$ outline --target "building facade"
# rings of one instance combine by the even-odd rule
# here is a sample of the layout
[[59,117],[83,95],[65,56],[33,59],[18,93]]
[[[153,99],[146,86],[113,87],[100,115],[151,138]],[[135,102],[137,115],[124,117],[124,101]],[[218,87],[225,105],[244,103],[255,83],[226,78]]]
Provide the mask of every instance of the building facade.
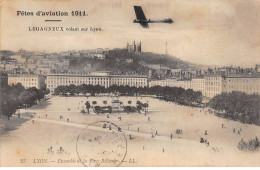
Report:
[[111,84],[109,85],[125,86],[127,85],[131,87],[147,87],[148,85],[148,80],[146,76],[129,75],[112,75],[110,76],[111,80]]
[[233,91],[237,91],[246,93],[247,94],[260,94],[260,75],[232,75],[234,76],[229,76],[225,77],[224,81],[224,85],[223,92],[230,93]]
[[222,93],[223,91],[223,80],[224,82],[223,76],[219,75],[209,75],[205,76],[205,96],[209,98],[211,98],[217,95]]
[[46,81],[47,87],[51,92],[54,92],[54,89],[58,87],[59,86],[67,86],[73,84],[77,86],[82,84],[91,85],[98,85],[103,86],[107,88],[110,84],[110,80],[109,76],[97,75],[87,75],[89,76],[83,75],[64,74],[48,74],[47,77]]
[[197,78],[193,78],[191,81],[191,89],[193,89],[195,91],[200,91],[204,97],[205,95],[205,81],[204,77],[195,77]]
[[135,40],[131,46],[128,42],[127,45],[127,47],[126,48],[128,52],[136,52],[139,53],[137,52],[141,53],[142,51],[142,46],[141,42],[136,45]]
[[8,85],[14,85],[18,83],[21,83],[23,87],[24,86],[27,90],[27,88],[36,87],[38,89],[42,89],[46,87],[45,84],[45,76],[40,75],[28,74],[11,74],[13,75],[8,75]]
[[146,87],[148,83],[147,81],[147,77],[146,76],[126,75],[111,75],[104,73],[98,73],[94,74],[83,75],[67,74],[48,74],[47,77],[46,81],[47,87],[51,92],[55,92],[53,90],[59,86],[66,86],[73,84],[77,86],[82,84],[91,85],[96,86],[94,85],[99,85],[104,87],[107,88],[113,85],[121,86],[121,85],[125,86],[127,85],[131,87],[135,86],[136,87]]
[[189,79],[177,80],[179,79],[173,78],[171,79],[155,80],[149,82],[149,87],[155,86],[159,86],[166,87],[166,86],[171,87],[180,87],[185,89],[186,90],[191,88],[191,80]]

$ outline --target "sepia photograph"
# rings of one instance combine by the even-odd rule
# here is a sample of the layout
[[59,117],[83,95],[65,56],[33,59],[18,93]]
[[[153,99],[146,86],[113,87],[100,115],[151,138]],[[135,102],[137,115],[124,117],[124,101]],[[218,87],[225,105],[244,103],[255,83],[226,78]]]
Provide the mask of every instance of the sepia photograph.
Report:
[[113,0],[0,0],[0,124],[1,128],[0,141],[0,167],[260,167],[260,19],[260,0]]

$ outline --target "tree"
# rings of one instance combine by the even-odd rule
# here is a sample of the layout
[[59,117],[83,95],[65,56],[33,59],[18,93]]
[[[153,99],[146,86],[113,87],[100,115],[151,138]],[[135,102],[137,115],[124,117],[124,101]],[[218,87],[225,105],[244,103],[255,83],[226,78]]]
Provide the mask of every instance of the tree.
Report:
[[7,96],[3,99],[1,97],[1,107],[0,105],[1,111],[1,115],[7,116],[9,121],[10,119],[10,117],[15,113],[17,106],[14,100],[13,100]]

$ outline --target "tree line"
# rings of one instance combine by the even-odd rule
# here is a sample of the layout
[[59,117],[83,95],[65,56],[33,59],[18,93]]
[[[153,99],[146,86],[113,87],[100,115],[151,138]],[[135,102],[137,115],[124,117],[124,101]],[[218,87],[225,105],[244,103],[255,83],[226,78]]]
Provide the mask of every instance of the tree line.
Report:
[[210,100],[209,105],[210,107],[218,112],[217,114],[233,120],[238,120],[244,123],[247,123],[260,125],[260,95],[255,94],[251,94],[251,95],[245,93],[239,92],[233,92],[231,93],[223,93],[214,97]]
[[96,86],[83,84],[78,86],[72,84],[68,86],[59,86],[54,90],[54,94],[57,95],[74,95],[90,93],[93,97],[95,94],[102,93],[118,93],[123,96],[145,95],[154,95],[160,99],[167,101],[175,102],[180,104],[185,105],[193,106],[201,104],[202,98],[202,93],[200,92],[196,92],[191,89],[186,90],[180,87],[167,87],[169,86],[163,87],[159,86],[147,87],[131,87],[127,85],[125,86],[121,86],[113,85],[107,88],[97,85]]
[[22,83],[17,83],[19,84],[8,86],[10,85],[2,86],[1,87],[1,91],[0,106],[0,110],[1,116],[3,115],[8,117],[8,119],[15,113],[17,109],[22,108],[26,108],[36,104],[36,101],[41,99],[44,98],[45,91],[44,90],[40,90],[34,87],[26,89],[20,84]]

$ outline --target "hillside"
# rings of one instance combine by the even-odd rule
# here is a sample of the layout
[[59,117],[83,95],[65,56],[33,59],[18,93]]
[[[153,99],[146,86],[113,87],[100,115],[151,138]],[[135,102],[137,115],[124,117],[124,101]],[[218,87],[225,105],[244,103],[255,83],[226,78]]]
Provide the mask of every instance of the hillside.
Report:
[[[140,63],[151,64],[160,64],[169,68],[177,68],[186,69],[191,68],[193,69],[201,67],[199,65],[195,65],[191,63],[184,61],[172,56],[165,55],[146,52],[147,53],[138,53],[128,52],[127,50],[123,49],[114,49],[109,51],[104,60],[100,60],[95,58],[75,57],[70,57],[70,66],[74,67],[77,66],[83,66],[87,64],[91,64],[91,66],[92,70],[99,71],[112,71],[116,73],[124,73],[128,72],[140,74],[147,74],[148,72],[148,68],[140,64]],[[128,63],[127,64],[126,59],[133,59],[133,63]]]

